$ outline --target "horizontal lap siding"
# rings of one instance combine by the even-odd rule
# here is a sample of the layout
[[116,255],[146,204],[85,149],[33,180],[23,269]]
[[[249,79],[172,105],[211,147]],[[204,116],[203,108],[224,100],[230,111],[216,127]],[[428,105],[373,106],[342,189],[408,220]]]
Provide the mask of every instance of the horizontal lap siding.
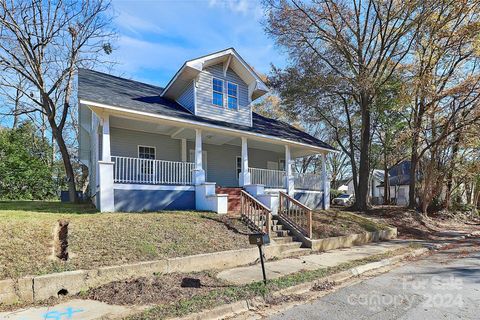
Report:
[[249,167],[267,169],[267,162],[270,161],[276,162],[278,163],[280,159],[284,159],[284,158],[283,154],[278,153],[270,151],[261,150],[257,149],[249,148]]
[[[248,98],[248,86],[230,69],[228,69],[226,77],[223,76],[223,64],[219,64],[214,66],[208,67],[200,73],[198,80],[196,113],[197,115],[223,121],[250,126],[251,124],[251,113]],[[237,84],[239,92],[238,102],[239,102],[238,110],[229,110],[226,105],[226,101],[223,108],[212,104],[212,82],[214,77]],[[224,87],[224,97],[226,97],[226,90]]]
[[[216,182],[219,186],[232,187],[238,186],[238,178],[236,175],[236,157],[241,156],[241,147],[232,145],[219,145],[203,144],[202,149],[207,152],[207,182]],[[283,158],[281,154],[270,151],[249,148],[249,167],[267,168],[267,161],[277,161]],[[193,150],[194,146],[193,142],[188,142],[187,148],[189,150]],[[193,159],[189,159],[189,161],[193,161]]]
[[181,147],[180,140],[173,139],[169,136],[165,135],[130,130],[112,127],[110,135],[111,139],[111,155],[116,156],[133,157],[138,158],[138,145],[151,146],[156,148],[156,159],[158,160],[181,161]]
[[194,85],[192,80],[192,83],[187,86],[185,90],[180,96],[177,101],[178,103],[191,112],[194,113]]

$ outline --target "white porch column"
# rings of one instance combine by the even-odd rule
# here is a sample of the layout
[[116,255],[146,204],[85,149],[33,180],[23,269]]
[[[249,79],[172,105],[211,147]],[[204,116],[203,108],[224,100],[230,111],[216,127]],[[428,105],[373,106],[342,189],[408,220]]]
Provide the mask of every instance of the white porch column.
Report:
[[292,163],[290,147],[287,145],[285,145],[285,167],[286,175],[285,179],[286,179],[285,186],[288,194],[292,196],[294,195],[294,177],[292,171]]
[[251,182],[249,170],[248,157],[248,145],[246,136],[241,138],[242,143],[241,166],[241,172],[239,178],[239,185],[242,187],[250,184]]
[[199,185],[205,182],[205,172],[202,165],[202,133],[201,129],[195,129],[195,163],[194,176],[193,178],[195,185]]
[[328,177],[326,161],[326,155],[327,154],[323,153],[321,154],[322,160],[322,171],[321,178],[322,176],[323,196],[323,200],[324,206],[322,207],[326,210],[328,210],[330,206],[330,182]]
[[101,212],[112,212],[115,210],[114,205],[114,190],[113,185],[114,181],[113,172],[114,164],[111,160],[110,139],[109,117],[108,113],[102,117],[101,121],[102,125],[102,160],[98,160],[99,168],[99,183],[100,195],[99,208]]

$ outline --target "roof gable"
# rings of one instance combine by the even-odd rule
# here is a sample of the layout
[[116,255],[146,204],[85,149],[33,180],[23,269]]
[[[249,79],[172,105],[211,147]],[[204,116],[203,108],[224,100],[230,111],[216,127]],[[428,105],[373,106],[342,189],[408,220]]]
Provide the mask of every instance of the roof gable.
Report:
[[268,92],[268,88],[258,75],[232,47],[224,50],[187,61],[183,65],[170,81],[165,88],[163,95],[171,99],[176,99],[190,82],[197,77],[198,74],[208,67],[214,65],[223,64],[224,73],[226,73],[229,68],[235,72],[248,86],[249,96],[252,101],[260,97]]

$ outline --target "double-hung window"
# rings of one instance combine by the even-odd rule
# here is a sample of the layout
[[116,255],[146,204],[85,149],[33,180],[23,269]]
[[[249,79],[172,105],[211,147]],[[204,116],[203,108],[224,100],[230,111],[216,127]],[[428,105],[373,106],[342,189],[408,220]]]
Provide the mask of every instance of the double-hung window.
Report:
[[224,81],[216,78],[213,78],[213,90],[212,103],[217,106],[223,107],[223,91]]
[[138,160],[140,163],[140,170],[139,175],[140,175],[144,178],[145,178],[152,175],[153,173],[153,169],[155,157],[155,147],[143,146],[138,146],[138,157],[141,159],[148,159],[146,160]]
[[155,159],[155,149],[154,147],[144,146],[138,146],[138,154],[139,158],[144,159]]
[[228,82],[227,85],[227,95],[228,93],[227,105],[229,109],[237,110],[238,108],[238,85],[233,83]]

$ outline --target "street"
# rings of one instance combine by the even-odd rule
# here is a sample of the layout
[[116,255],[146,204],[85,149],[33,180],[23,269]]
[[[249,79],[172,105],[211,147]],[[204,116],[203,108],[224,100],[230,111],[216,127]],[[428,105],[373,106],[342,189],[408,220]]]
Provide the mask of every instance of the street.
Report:
[[479,319],[480,289],[480,241],[471,241],[449,250],[441,251],[418,261],[407,264],[389,272],[353,285],[342,288],[317,300],[293,308],[269,318],[273,320],[302,319],[441,319]]

